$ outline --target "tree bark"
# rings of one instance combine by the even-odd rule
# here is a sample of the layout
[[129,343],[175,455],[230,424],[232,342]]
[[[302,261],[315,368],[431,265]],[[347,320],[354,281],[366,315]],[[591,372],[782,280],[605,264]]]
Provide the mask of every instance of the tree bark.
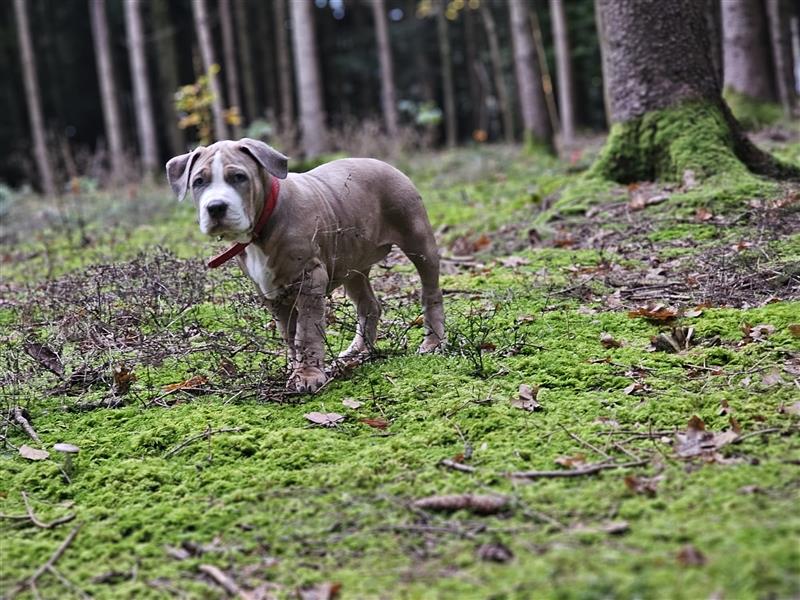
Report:
[[32,136],[34,145],[34,154],[37,170],[40,176],[42,190],[49,196],[54,196],[57,192],[51,163],[47,148],[41,104],[40,94],[26,5],[26,0],[14,0],[14,7],[23,78]]
[[439,0],[436,12],[438,41],[439,47],[443,93],[446,144],[448,148],[456,147],[457,137],[457,129],[455,97],[452,72],[452,56],[448,32],[447,19],[445,15],[445,9],[444,0]]
[[158,79],[157,96],[159,100],[162,123],[161,130],[165,132],[171,156],[182,154],[186,150],[185,146],[186,142],[184,132],[178,126],[179,119],[174,102],[174,94],[177,90],[180,82],[178,74],[178,64],[175,46],[175,29],[172,24],[167,0],[152,0],[152,22],[155,33],[154,38]]
[[469,7],[463,10],[464,24],[464,43],[466,66],[470,104],[472,114],[473,132],[484,129],[481,117],[483,110],[481,94],[481,88],[478,73],[480,66],[477,50],[475,24],[473,10]]
[[791,118],[794,114],[797,100],[797,96],[791,40],[791,23],[792,11],[787,0],[766,0],[766,5],[772,51],[773,62],[775,69],[775,78],[777,95],[787,118]]
[[375,24],[381,75],[381,95],[384,119],[387,133],[391,136],[396,136],[398,129],[398,112],[394,79],[394,73],[390,39],[388,30],[385,4],[384,0],[372,0],[373,17]]
[[122,139],[122,127],[119,109],[116,84],[114,76],[106,13],[105,0],[89,0],[89,5],[92,33],[94,44],[106,136],[108,142],[112,174],[112,178],[116,183],[122,180],[125,170],[125,163]]
[[218,140],[228,139],[228,132],[223,110],[222,97],[216,73],[214,73],[214,65],[218,65],[215,59],[207,9],[206,0],[193,0],[193,10],[194,22],[204,69],[209,81],[209,87],[212,98],[212,113],[214,125],[214,132]]
[[562,131],[562,143],[567,146],[574,144],[575,128],[575,113],[574,82],[572,68],[570,43],[566,17],[563,0],[550,0],[550,11],[552,23],[556,62],[556,70],[558,90],[559,113]]
[[754,146],[746,137],[723,100],[710,49],[715,42],[704,14],[710,0],[639,0],[623,3],[616,0],[595,0],[601,18],[611,114],[614,123],[608,141],[593,168],[594,173],[623,183],[657,179],[680,180],[686,170],[692,170],[699,180],[722,172],[732,179],[749,171],[770,176],[793,178],[800,176],[800,170],[777,161]]
[[274,0],[275,39],[280,95],[281,100],[280,104],[281,126],[284,131],[290,131],[294,125],[295,114],[294,107],[290,47],[287,32],[287,22],[285,0]]
[[502,117],[504,136],[507,143],[514,143],[514,117],[512,105],[505,79],[502,58],[496,25],[489,4],[481,1],[480,10],[489,46],[495,88]]
[[[233,34],[232,15],[230,0],[220,0],[219,7],[219,16],[222,34],[224,69],[226,77],[227,89],[227,105],[229,109],[234,109],[241,114],[241,100],[239,90],[238,72],[236,60],[236,48]],[[235,138],[241,137],[241,128],[237,123],[231,126]]]
[[724,87],[756,100],[767,101],[776,101],[774,82],[767,25],[762,0],[725,0],[721,2],[722,12],[724,77]]
[[533,143],[551,150],[553,145],[552,129],[543,87],[540,68],[532,37],[527,5],[524,0],[509,0],[511,33],[513,49],[517,87],[523,121],[526,143]]
[[[259,115],[254,77],[250,31],[245,0],[234,0],[234,14],[239,42],[238,47],[244,93],[244,105],[241,111],[247,122],[254,120]],[[271,53],[267,53],[260,58],[266,63],[270,63]],[[264,7],[258,7],[257,11],[263,11]]]
[[158,167],[158,158],[154,119],[147,68],[140,0],[127,0],[124,4],[126,30],[131,73],[134,94],[135,112],[143,169],[148,175],[152,175]]
[[302,144],[306,157],[313,158],[328,150],[324,106],[313,18],[313,2],[291,1],[290,5],[292,25],[298,97],[300,106],[300,119]]

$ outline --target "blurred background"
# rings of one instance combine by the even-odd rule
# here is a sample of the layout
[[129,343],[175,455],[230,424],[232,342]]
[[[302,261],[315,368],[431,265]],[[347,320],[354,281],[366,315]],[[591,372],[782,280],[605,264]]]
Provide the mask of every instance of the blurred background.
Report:
[[[297,170],[333,153],[387,157],[403,152],[467,144],[526,142],[568,155],[580,150],[582,137],[607,128],[600,43],[593,0],[27,0],[0,1],[0,115],[0,181],[11,187],[58,193],[87,180],[102,186],[110,182],[131,181],[158,174],[167,158],[211,140],[247,136],[264,140],[290,155]],[[781,0],[723,0],[720,18],[727,27],[726,82],[730,96],[740,93],[774,107],[757,119],[788,117],[796,107],[799,5]],[[788,55],[791,97],[782,98],[778,68],[785,70]],[[33,158],[37,135],[44,140],[47,158]],[[750,6],[750,12],[733,11],[726,17],[725,2]],[[771,41],[779,36],[785,43],[783,53]]]

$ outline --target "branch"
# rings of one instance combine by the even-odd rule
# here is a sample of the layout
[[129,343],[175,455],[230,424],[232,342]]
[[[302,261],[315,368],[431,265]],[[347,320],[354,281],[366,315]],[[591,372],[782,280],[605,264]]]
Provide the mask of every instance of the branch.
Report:
[[506,473],[506,477],[522,479],[557,478],[580,477],[578,476],[592,475],[604,470],[623,468],[632,468],[646,465],[648,460],[640,460],[623,463],[599,463],[576,469],[551,471],[519,471]]
[[[27,493],[23,490],[21,493],[27,512],[27,516],[35,526],[45,529],[50,529],[74,519],[76,515],[73,513],[60,517],[49,523],[40,521],[36,516],[30,503]],[[9,517],[13,519],[17,517]]]
[[47,571],[52,571],[57,562],[72,543],[83,525],[79,524],[72,530],[61,544],[44,564],[39,567],[30,577],[19,583],[15,589],[11,592],[10,597],[14,597],[26,589],[31,589],[35,596],[36,584],[37,580]]
[[184,448],[196,441],[202,439],[209,439],[213,434],[232,432],[239,432],[243,430],[240,428],[229,428],[211,429],[209,428],[201,433],[189,438],[165,454],[163,458],[168,458],[179,452]]

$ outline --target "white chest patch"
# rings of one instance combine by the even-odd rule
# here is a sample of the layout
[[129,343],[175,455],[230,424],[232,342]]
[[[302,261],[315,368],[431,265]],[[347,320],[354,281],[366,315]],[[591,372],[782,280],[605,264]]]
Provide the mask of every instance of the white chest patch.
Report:
[[258,246],[251,244],[245,250],[244,260],[247,273],[259,288],[264,295],[269,299],[274,299],[277,295],[278,291],[274,284],[274,279],[273,274],[268,267],[268,256]]

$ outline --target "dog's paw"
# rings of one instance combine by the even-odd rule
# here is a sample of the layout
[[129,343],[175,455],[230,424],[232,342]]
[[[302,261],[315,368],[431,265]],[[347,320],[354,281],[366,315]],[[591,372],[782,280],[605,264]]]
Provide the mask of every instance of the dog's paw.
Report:
[[418,349],[418,354],[426,354],[442,350],[445,344],[445,340],[442,339],[437,336],[428,336],[422,342]]
[[288,386],[301,393],[313,393],[320,389],[326,383],[327,378],[323,370],[316,367],[310,367],[306,366],[295,369],[288,382]]

